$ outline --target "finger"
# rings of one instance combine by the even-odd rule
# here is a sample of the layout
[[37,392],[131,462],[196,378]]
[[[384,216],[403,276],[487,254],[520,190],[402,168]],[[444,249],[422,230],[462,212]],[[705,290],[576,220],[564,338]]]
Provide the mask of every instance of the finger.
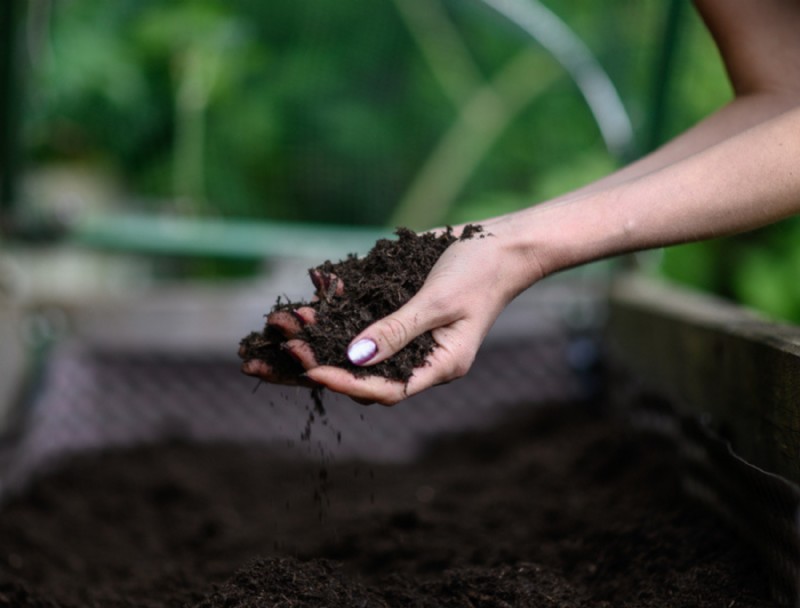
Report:
[[319,384],[310,378],[298,375],[286,375],[278,373],[274,368],[262,360],[254,359],[243,362],[241,370],[244,374],[255,377],[270,383],[297,386],[302,386],[310,388],[314,388],[319,387]]
[[416,369],[407,383],[387,379],[381,376],[357,377],[344,369],[332,366],[318,366],[306,371],[307,377],[333,391],[347,395],[360,403],[378,403],[386,406],[390,406],[431,387],[447,383],[465,375],[473,358],[467,355],[459,359],[453,359],[452,352],[436,355],[438,348],[424,365]]
[[287,339],[291,339],[301,331],[305,325],[312,324],[316,321],[314,308],[309,307],[301,307],[291,310],[283,310],[270,313],[267,317],[267,324],[276,329]]
[[340,368],[327,366],[321,366],[307,371],[308,376],[333,391],[346,394],[358,402],[368,401],[380,403],[384,405],[393,405],[426,389],[451,382],[466,375],[471,367],[481,340],[470,337],[463,322],[458,322],[452,326],[435,330],[433,334],[438,344],[423,366],[414,369],[413,374],[407,383],[391,381],[379,376],[356,377]]
[[341,296],[344,292],[344,285],[337,275],[333,273],[326,272],[317,268],[309,269],[309,275],[316,290],[315,300],[324,299],[328,300],[334,296]]
[[389,380],[379,376],[369,376],[362,378],[358,378],[341,368],[330,366],[318,366],[306,372],[307,377],[334,392],[341,393],[350,397],[356,401],[363,404],[377,403],[388,406],[393,405],[406,398],[406,385],[402,382]]
[[293,310],[292,313],[302,326],[309,325],[316,323],[316,311],[312,307],[306,306],[302,306]]
[[408,303],[390,315],[369,326],[351,341],[347,351],[347,356],[352,363],[359,366],[374,365],[394,355],[414,339],[425,332],[451,323],[458,312],[454,307],[450,313],[446,307],[437,305],[424,291],[424,286]]
[[318,366],[314,352],[309,343],[303,340],[293,339],[282,344],[281,348],[286,352],[305,369],[309,370]]
[[427,365],[416,369],[408,383],[397,381],[389,380],[381,376],[356,377],[341,368],[330,366],[319,366],[307,371],[306,376],[321,385],[334,392],[345,394],[360,404],[365,405],[376,403],[386,406],[392,406],[412,396],[429,388],[450,382],[460,376],[456,373],[439,369]]

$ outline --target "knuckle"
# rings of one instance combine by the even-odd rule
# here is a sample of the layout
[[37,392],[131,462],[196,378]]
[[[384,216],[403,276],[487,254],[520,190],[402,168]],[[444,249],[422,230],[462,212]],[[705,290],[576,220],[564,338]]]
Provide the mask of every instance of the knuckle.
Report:
[[432,318],[436,320],[437,324],[449,322],[451,319],[456,318],[461,315],[461,304],[460,299],[453,299],[450,294],[437,294],[429,297],[425,303],[425,307]]
[[387,342],[394,348],[400,348],[409,342],[410,331],[405,323],[401,320],[395,317],[389,317],[385,319],[384,328],[384,335]]

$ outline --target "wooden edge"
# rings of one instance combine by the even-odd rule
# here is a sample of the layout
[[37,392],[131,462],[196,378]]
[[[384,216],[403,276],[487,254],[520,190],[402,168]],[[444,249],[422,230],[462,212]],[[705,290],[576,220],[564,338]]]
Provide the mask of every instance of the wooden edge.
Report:
[[607,341],[610,361],[628,371],[645,385],[669,398],[682,413],[701,417],[719,434],[730,441],[735,452],[750,463],[800,484],[800,327],[769,321],[730,302],[638,276],[624,276],[614,281],[610,291]]

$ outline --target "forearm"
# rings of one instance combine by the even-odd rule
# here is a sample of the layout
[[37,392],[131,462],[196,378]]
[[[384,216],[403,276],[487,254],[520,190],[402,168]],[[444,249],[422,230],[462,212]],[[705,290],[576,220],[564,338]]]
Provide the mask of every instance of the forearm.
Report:
[[800,4],[794,0],[776,0],[757,2],[750,0],[695,0],[695,4],[720,51],[735,97],[728,105],[660,148],[636,162],[598,181],[567,195],[563,199],[600,191],[659,170],[737,135],[785,112],[797,105],[800,98],[800,39],[797,34],[800,29]]
[[764,92],[739,97],[696,125],[649,154],[605,177],[555,199],[554,202],[582,196],[607,189],[641,177],[666,167],[724,141],[775,117],[789,110],[799,103],[795,95],[773,92]]
[[527,259],[536,260],[543,274],[551,274],[565,268],[621,253],[732,234],[768,224],[800,212],[800,106],[795,108],[682,159],[637,177],[578,196],[529,208],[489,223],[509,236],[508,244]]

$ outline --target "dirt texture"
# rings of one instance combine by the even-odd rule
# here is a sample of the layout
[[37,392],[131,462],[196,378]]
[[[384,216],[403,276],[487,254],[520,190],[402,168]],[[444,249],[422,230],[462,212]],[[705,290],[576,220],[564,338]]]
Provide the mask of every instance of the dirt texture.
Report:
[[176,442],[80,455],[35,482],[0,511],[0,607],[164,607],[197,606],[204,608],[295,607],[601,607],[648,607],[737,608],[770,606],[764,577],[747,548],[701,508],[683,497],[673,446],[655,436],[637,434],[607,415],[598,403],[530,408],[494,429],[439,439],[415,463],[383,466],[364,462],[314,463],[266,446]]
[[[397,239],[380,239],[365,257],[351,255],[337,263],[327,261],[309,271],[315,285],[318,299],[310,302],[289,302],[279,299],[271,312],[294,310],[304,305],[315,309],[316,322],[305,326],[297,337],[306,341],[312,346],[317,360],[321,365],[332,365],[348,369],[357,376],[376,375],[405,382],[411,377],[414,369],[423,365],[436,344],[428,331],[390,359],[370,367],[356,367],[346,357],[347,347],[351,340],[366,327],[398,309],[417,293],[444,250],[456,241],[488,236],[479,225],[467,225],[458,238],[450,228],[438,235],[431,233],[417,234],[405,228],[397,229]],[[287,339],[274,327],[268,324],[259,332],[253,332],[240,341],[240,356],[245,360],[260,359],[268,363],[280,376],[294,378],[305,370],[280,347]]]

